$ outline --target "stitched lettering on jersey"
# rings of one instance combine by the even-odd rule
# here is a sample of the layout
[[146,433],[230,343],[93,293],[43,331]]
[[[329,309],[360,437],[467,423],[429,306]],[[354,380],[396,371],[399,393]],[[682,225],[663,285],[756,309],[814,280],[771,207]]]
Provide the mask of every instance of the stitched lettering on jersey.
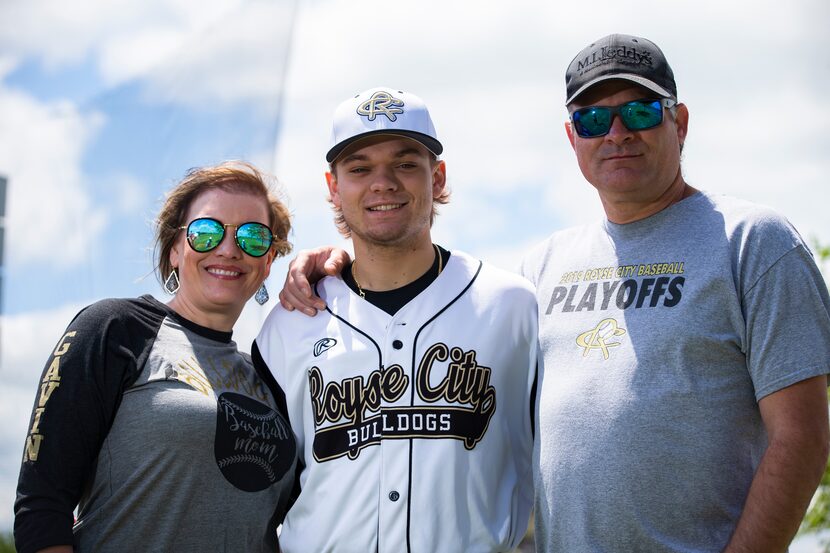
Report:
[[321,462],[345,456],[355,460],[363,448],[378,444],[385,439],[454,439],[462,441],[466,449],[471,450],[484,437],[496,407],[496,390],[490,383],[491,369],[478,364],[475,350],[468,351],[438,343],[427,349],[418,365],[414,384],[417,397],[431,405],[399,406],[387,405],[400,400],[409,387],[409,378],[399,364],[372,371],[366,379],[360,376],[325,383],[321,369],[315,366],[308,371],[309,388],[315,425],[313,452],[316,461]]

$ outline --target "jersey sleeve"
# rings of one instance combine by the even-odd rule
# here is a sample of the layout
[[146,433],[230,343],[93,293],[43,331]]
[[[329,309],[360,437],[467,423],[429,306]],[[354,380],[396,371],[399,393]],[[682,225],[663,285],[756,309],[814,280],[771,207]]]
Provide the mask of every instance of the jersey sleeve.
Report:
[[748,290],[743,297],[746,324],[746,348],[747,363],[755,389],[756,400],[797,382],[830,372],[830,302],[827,287],[809,251],[803,244],[799,244],[780,257]]
[[[291,421],[288,409],[285,392],[275,379],[272,372],[263,358],[256,340],[252,343],[251,357],[256,371],[266,383],[274,396],[278,409],[290,425]],[[299,495],[300,487],[299,476],[305,465],[300,454],[296,467],[294,475],[294,481],[291,492],[287,499],[286,504],[278,509],[277,520],[283,521],[285,513],[293,504]]]
[[156,333],[140,332],[141,327],[153,326],[153,317],[130,316],[131,305],[123,300],[105,300],[82,310],[70,324],[47,360],[38,385],[24,449],[16,496],[14,530],[16,546],[19,553],[29,553],[48,546],[73,544],[73,512],[93,472],[98,453],[111,425],[121,399],[122,390],[136,379],[140,358]]
[[285,372],[291,368],[286,367],[286,360],[283,340],[278,328],[279,311],[283,308],[277,305],[264,322],[259,334],[252,343],[251,354],[255,369],[261,375],[267,374],[267,381],[279,391],[274,395],[278,405],[294,433],[299,454],[294,477],[294,482],[285,511],[289,510],[300,494],[300,475],[305,467],[303,454],[304,442],[302,432],[297,432],[302,426],[296,415],[297,410],[302,408],[301,404],[297,404],[296,399],[286,397],[286,388],[291,382],[290,375]]
[[284,385],[286,380],[284,346],[281,334],[279,330],[279,320],[281,307],[277,306],[271,312],[264,322],[252,346],[252,357],[258,370],[262,367],[271,374],[278,384]]

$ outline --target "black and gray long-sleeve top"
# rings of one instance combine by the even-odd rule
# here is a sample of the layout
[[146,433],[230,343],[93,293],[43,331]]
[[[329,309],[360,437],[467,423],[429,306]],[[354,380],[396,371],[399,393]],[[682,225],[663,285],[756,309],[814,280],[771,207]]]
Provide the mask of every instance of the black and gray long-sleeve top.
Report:
[[248,354],[240,353],[230,334],[209,329],[184,319],[149,295],[134,299],[109,299],[84,308],[72,321],[46,363],[36,396],[23,456],[15,504],[15,540],[19,553],[29,553],[51,545],[73,544],[77,551],[276,551],[276,525],[281,522],[293,484],[297,454],[294,438],[287,420],[284,395],[270,373],[255,369]]

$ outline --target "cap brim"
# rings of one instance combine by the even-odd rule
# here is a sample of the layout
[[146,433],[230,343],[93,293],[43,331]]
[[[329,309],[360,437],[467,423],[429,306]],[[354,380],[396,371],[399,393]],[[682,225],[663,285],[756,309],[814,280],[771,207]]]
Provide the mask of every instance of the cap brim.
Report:
[[614,79],[625,80],[633,82],[650,90],[660,95],[661,97],[670,98],[674,97],[669,91],[650,80],[639,75],[631,74],[615,74],[600,76],[592,80],[581,87],[568,97],[565,104],[568,105],[574,101],[579,96],[593,86],[601,82]]
[[366,132],[349,138],[337,144],[329,150],[326,156],[327,163],[331,163],[336,160],[343,150],[352,144],[373,135],[383,134],[401,136],[412,139],[422,144],[431,152],[437,156],[443,152],[443,146],[439,141],[425,134],[414,131],[381,129]]

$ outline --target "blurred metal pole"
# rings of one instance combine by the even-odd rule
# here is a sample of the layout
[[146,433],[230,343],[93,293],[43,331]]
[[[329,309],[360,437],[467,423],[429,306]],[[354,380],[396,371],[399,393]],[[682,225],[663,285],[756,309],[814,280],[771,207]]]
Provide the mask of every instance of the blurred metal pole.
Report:
[[0,175],[0,314],[3,314],[3,282],[4,260],[4,243],[5,225],[6,199],[7,179]]
[[7,179],[0,175],[0,360],[2,357],[2,316],[4,312],[3,305],[4,258],[5,224],[6,202]]

